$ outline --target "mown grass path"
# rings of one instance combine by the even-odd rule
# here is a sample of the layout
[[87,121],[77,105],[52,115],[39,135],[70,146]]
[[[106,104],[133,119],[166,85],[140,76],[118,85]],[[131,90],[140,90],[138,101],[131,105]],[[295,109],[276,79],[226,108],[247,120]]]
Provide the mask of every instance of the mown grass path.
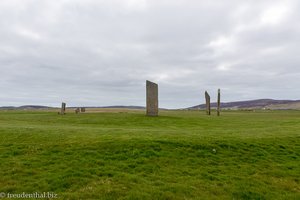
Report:
[[159,117],[146,117],[143,112],[97,113],[69,114],[61,116],[53,112],[31,112],[1,111],[0,116],[0,192],[10,193],[35,192],[56,192],[60,199],[300,199],[300,111],[223,112],[221,117],[214,116],[206,116],[202,111],[162,111]]

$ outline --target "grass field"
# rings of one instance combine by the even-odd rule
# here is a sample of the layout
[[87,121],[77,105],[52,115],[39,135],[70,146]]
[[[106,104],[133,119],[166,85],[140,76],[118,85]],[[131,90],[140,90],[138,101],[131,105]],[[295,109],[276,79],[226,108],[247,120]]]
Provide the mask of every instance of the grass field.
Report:
[[9,193],[55,192],[60,199],[300,199],[300,111],[261,111],[253,112],[241,111],[223,112],[221,117],[213,116],[207,116],[201,111],[162,111],[159,117],[145,117],[144,112],[132,111],[91,113],[75,114],[69,113],[63,117],[54,112],[11,111],[0,111],[0,192]]

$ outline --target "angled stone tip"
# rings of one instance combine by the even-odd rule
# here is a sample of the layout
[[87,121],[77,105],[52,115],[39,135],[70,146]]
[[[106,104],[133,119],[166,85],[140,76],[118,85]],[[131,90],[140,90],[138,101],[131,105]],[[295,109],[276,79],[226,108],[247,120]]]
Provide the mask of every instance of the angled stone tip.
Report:
[[148,80],[146,80],[146,84],[151,84],[158,85],[158,84]]
[[210,97],[209,93],[206,91],[205,92],[205,96]]

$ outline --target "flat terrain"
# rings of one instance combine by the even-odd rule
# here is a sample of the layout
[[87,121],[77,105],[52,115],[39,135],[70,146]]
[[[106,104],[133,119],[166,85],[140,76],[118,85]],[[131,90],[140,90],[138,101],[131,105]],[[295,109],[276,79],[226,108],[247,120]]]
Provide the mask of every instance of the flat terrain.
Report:
[[55,192],[60,199],[300,199],[300,111],[268,111],[244,112],[234,111],[223,112],[221,117],[214,116],[206,116],[203,111],[162,111],[159,117],[146,117],[142,111],[111,110],[97,113],[84,113],[76,115],[72,112],[62,117],[55,112],[31,111],[0,111],[0,192],[8,193]]

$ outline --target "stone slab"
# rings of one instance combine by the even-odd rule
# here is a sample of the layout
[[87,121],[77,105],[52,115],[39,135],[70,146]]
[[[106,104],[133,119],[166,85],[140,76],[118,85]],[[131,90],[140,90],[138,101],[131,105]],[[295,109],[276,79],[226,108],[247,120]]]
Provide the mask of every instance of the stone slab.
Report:
[[146,83],[146,115],[149,116],[158,116],[158,86],[157,84],[147,80]]

